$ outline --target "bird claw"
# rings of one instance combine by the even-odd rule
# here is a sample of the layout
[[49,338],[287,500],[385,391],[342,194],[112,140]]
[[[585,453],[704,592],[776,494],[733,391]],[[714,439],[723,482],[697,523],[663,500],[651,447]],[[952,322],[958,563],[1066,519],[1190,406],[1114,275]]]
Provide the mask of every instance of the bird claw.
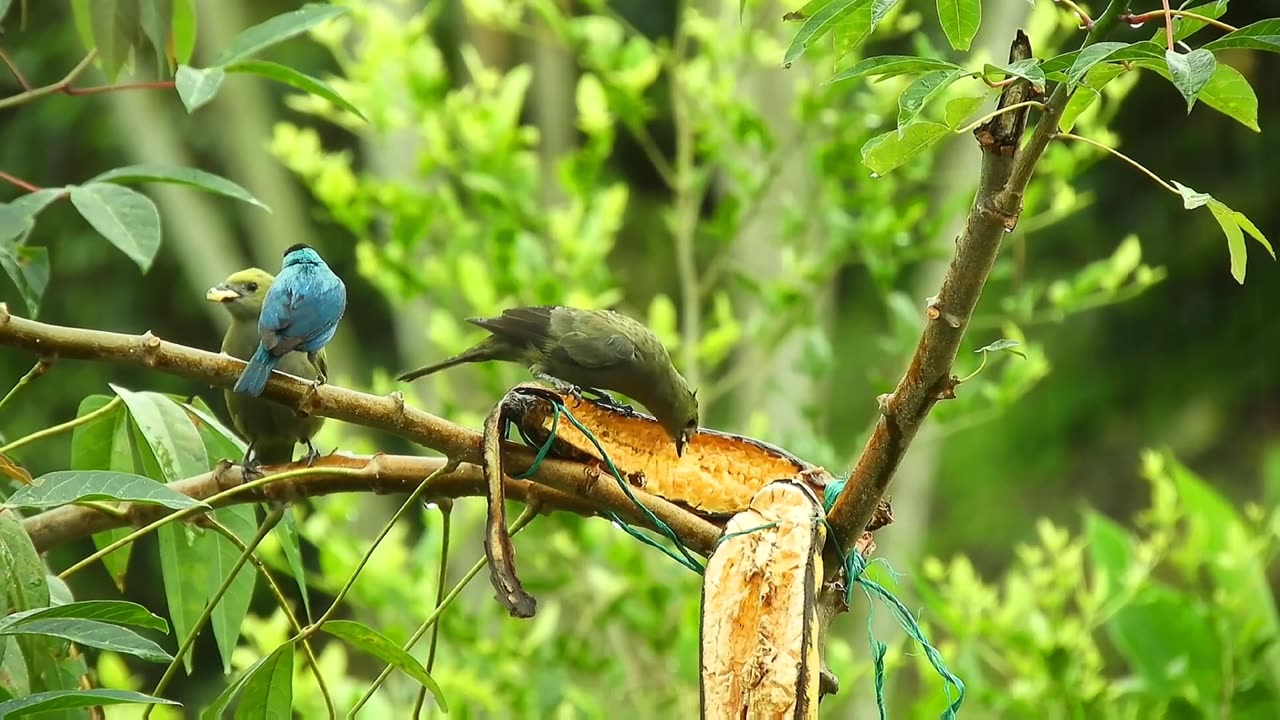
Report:
[[321,457],[321,455],[310,439],[306,437],[303,441],[309,450],[303,459],[307,467],[312,467],[316,461]]
[[608,407],[628,411],[633,410],[632,406],[618,400],[608,393],[595,388],[587,387],[581,389],[580,396],[587,393],[591,394],[593,400],[599,404]]

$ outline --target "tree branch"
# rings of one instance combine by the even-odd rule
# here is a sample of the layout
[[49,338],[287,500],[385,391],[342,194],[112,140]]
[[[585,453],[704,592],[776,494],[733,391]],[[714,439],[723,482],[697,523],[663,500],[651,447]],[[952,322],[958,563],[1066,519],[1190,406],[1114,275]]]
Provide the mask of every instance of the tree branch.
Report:
[[[10,315],[7,306],[0,303],[0,344],[23,348],[40,355],[56,354],[60,359],[81,358],[144,367],[226,388],[234,384],[245,364],[233,358],[161,340],[150,332],[137,336],[46,324]],[[263,396],[312,415],[328,417],[396,434],[468,464],[481,462],[481,434],[407,405],[399,393],[379,397],[327,384],[317,388],[302,379],[277,372],[271,375]],[[547,458],[533,477],[540,484],[560,492],[555,494],[521,481],[509,480],[506,489],[520,499],[534,492],[551,506],[582,514],[595,514],[604,508],[649,527],[623,490],[611,481],[602,482],[599,470],[590,464]],[[351,491],[408,492],[440,464],[439,460],[378,455],[371,459],[325,458],[335,466],[367,468],[367,477],[309,477],[280,483],[278,491],[269,486],[265,493],[312,495]],[[46,539],[37,545],[43,549],[103,529],[119,526],[120,521],[80,508],[61,508],[28,519],[28,530]],[[661,498],[633,489],[633,493],[693,550],[708,554],[722,531],[717,525]],[[207,497],[242,481],[237,467],[180,482],[175,487],[195,497]],[[474,466],[440,478],[440,496],[482,495],[484,483]],[[505,442],[503,449],[504,468],[514,475],[531,467],[535,453],[523,446]],[[75,522],[82,526],[75,533],[59,532],[43,526]]]
[[[954,380],[949,372],[1005,234],[1015,227],[1022,209],[1022,197],[1037,164],[1057,130],[1059,118],[1072,93],[1065,84],[1057,84],[1029,141],[1019,151],[1020,127],[1010,144],[984,137],[984,127],[977,130],[983,152],[978,189],[962,234],[956,239],[956,250],[936,296],[928,300],[926,311],[927,322],[909,366],[893,393],[879,398],[880,415],[871,436],[855,464],[845,488],[827,515],[843,552],[851,552],[889,484],[901,460],[932,407],[940,399],[954,396]],[[1081,47],[1094,44],[1115,26],[1118,16],[1128,11],[1130,0],[1113,0],[1093,25]],[[1025,86],[1025,81],[1007,87],[1001,103],[1005,107],[1010,90]],[[839,570],[838,563],[829,563],[829,575]]]

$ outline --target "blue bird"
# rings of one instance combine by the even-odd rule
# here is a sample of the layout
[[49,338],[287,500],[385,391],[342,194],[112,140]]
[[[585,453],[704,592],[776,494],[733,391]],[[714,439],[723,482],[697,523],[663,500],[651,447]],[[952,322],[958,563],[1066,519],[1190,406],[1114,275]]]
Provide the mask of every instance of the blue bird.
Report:
[[258,322],[259,345],[234,387],[234,391],[256,397],[261,394],[272,371],[283,356],[292,351],[306,352],[310,362],[317,372],[316,385],[326,382],[324,364],[316,356],[333,337],[346,308],[346,287],[311,247],[305,244],[295,244],[287,249],[283,258],[282,268],[264,299]]

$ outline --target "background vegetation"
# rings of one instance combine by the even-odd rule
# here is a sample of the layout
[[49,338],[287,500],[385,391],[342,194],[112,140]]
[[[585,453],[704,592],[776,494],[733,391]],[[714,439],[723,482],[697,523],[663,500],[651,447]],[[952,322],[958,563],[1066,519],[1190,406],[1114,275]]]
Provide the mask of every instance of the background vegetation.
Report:
[[[62,202],[45,209],[28,241],[51,257],[41,321],[139,334],[215,350],[227,320],[202,292],[245,265],[277,270],[282,249],[303,239],[318,248],[350,288],[349,311],[331,351],[332,383],[382,393],[400,389],[419,406],[472,427],[523,370],[511,367],[462,368],[405,389],[390,379],[401,370],[460,349],[476,336],[461,319],[531,302],[615,307],[649,320],[701,393],[704,424],[767,439],[829,468],[843,470],[862,446],[878,395],[898,380],[974,189],[978,153],[967,133],[948,139],[882,177],[866,169],[860,149],[902,117],[898,97],[912,80],[826,82],[862,57],[891,54],[946,57],[971,67],[1004,60],[1015,28],[1025,28],[1039,58],[1079,46],[1078,21],[1058,3],[990,0],[970,53],[952,51],[931,3],[904,0],[887,13],[869,44],[840,59],[828,37],[785,70],[780,63],[798,28],[781,20],[801,2],[623,0],[343,0],[350,12],[262,55],[326,81],[366,117],[253,75],[231,74],[209,104],[191,115],[171,88],[49,98],[0,111],[0,170],[41,187],[82,182],[118,165],[192,165],[237,181],[272,211],[170,184],[145,188],[159,206],[164,242],[146,274]],[[1278,334],[1270,332],[1276,267],[1252,241],[1247,284],[1234,281],[1218,225],[1094,146],[1056,142],[1046,155],[968,334],[966,350],[1012,337],[1027,357],[1000,354],[935,412],[891,489],[897,523],[877,534],[878,551],[900,575],[872,566],[908,602],[970,691],[965,717],[1274,717],[1280,706],[1274,555],[1280,535]],[[518,536],[525,581],[542,602],[533,621],[508,619],[480,581],[448,610],[433,673],[457,717],[691,717],[696,711],[698,578],[601,521],[554,515]],[[1280,54],[1227,49],[1218,56],[1257,89],[1257,113],[1195,105],[1142,64],[1107,85],[1073,130],[1230,204],[1271,238],[1280,238],[1280,210],[1273,199]],[[399,642],[429,613],[439,572],[440,514],[428,508],[396,526],[347,598],[347,614]],[[65,361],[22,392],[0,415],[4,443],[77,416],[86,397],[119,387],[200,396],[223,418],[221,393],[174,378],[110,365]],[[297,509],[313,605],[326,606],[400,499],[335,495]],[[0,46],[34,85],[55,81],[84,56],[69,2],[14,3]],[[875,712],[861,607],[837,623],[827,657],[843,688],[823,703],[826,718]],[[935,716],[944,706],[941,683],[892,623],[876,620],[876,636],[889,643],[889,708],[895,717]],[[198,2],[194,66],[206,67],[242,29],[296,7],[296,2]],[[98,566],[72,578],[76,598],[124,597],[166,614],[155,551],[134,551],[122,589]],[[230,667],[245,669],[288,636],[285,619],[264,587],[254,593]],[[320,663],[341,712],[361,696],[382,665],[333,641],[318,643]],[[199,709],[225,686],[218,645],[208,632],[167,695]],[[111,652],[87,654],[102,686],[150,691],[163,668]],[[482,502],[460,501],[453,513],[451,581],[481,554]],[[323,450],[419,452],[403,441],[329,421],[318,441]],[[35,476],[73,464],[71,433],[23,446],[12,458]],[[418,686],[398,674],[365,707],[369,717],[406,715]],[[1220,17],[1237,28],[1280,14],[1277,0],[1236,1]],[[939,121],[987,87],[967,78],[921,112]],[[294,709],[305,718],[324,713],[311,673],[297,660]],[[16,382],[33,358],[3,350],[0,375]],[[119,81],[155,81],[154,59],[141,56]],[[1160,21],[1118,32],[1124,43],[1164,36]],[[88,541],[50,554],[55,570],[89,554]],[[268,564],[288,569],[278,542],[267,538]],[[977,369],[979,356],[962,351],[956,374]],[[10,310],[23,315],[23,297],[5,285]],[[2,76],[0,96],[21,91],[14,77]],[[24,192],[0,183],[0,201]],[[94,67],[84,85],[108,82]],[[1209,27],[1192,44],[1223,34]]]

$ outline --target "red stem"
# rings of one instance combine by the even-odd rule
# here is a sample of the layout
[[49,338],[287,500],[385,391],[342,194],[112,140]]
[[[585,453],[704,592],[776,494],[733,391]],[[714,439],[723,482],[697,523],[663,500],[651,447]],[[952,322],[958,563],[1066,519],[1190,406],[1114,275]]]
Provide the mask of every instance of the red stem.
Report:
[[16,177],[4,171],[0,170],[0,179],[28,192],[39,192],[42,188],[31,183]]
[[64,94],[75,96],[82,95],[100,94],[106,92],[144,89],[171,89],[175,87],[175,81],[157,81],[153,82],[142,82],[77,88],[68,86],[61,89]]
[[1168,50],[1173,51],[1175,47],[1175,43],[1173,25],[1173,17],[1170,5],[1168,0],[1162,0],[1162,6],[1164,11],[1166,35]]

